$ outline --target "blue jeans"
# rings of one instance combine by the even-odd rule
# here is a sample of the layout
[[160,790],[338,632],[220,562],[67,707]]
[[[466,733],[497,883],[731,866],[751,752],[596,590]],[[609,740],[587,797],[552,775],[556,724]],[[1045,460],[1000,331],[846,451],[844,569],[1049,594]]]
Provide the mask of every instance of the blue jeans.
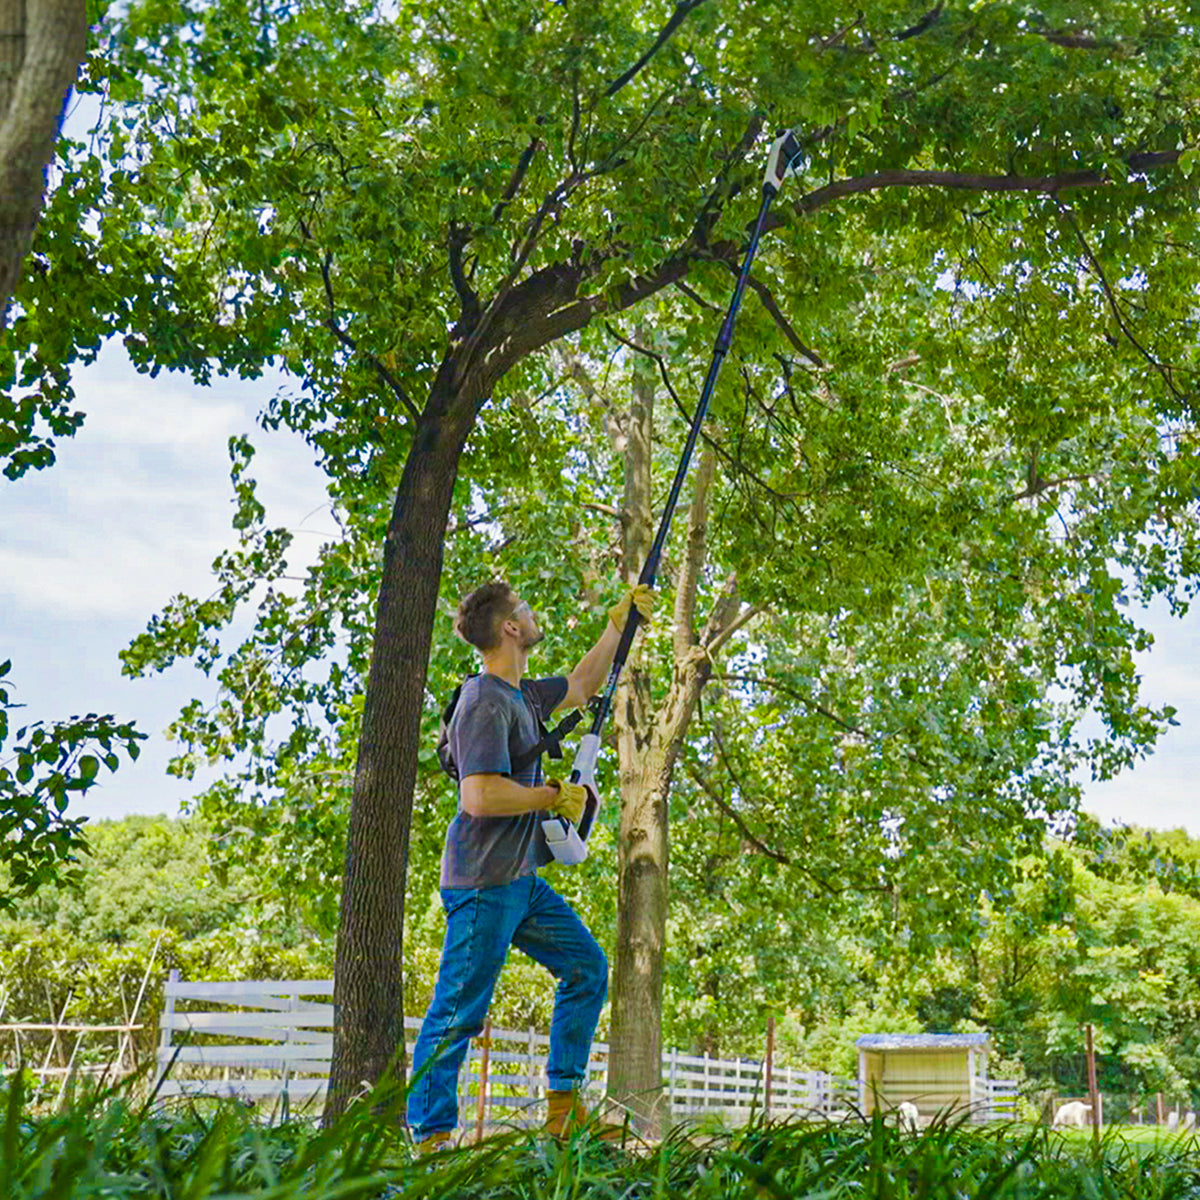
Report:
[[434,995],[415,1046],[411,1077],[415,1081],[408,1099],[408,1122],[415,1138],[422,1139],[435,1132],[454,1130],[458,1115],[457,1075],[471,1039],[482,1030],[494,987],[511,944],[547,968],[558,981],[551,1027],[547,1074],[551,1090],[571,1090],[584,1084],[592,1037],[607,994],[607,959],[602,949],[567,902],[535,874],[504,885],[474,889],[442,889],[441,896],[447,916],[447,929]]

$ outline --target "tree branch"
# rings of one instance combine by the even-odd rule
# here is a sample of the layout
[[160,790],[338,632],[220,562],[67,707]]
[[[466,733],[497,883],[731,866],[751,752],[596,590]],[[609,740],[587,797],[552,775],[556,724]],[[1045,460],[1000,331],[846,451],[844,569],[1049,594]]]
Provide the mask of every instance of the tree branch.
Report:
[[729,176],[732,170],[744,161],[761,133],[763,122],[761,116],[755,115],[750,121],[740,140],[733,150],[724,156],[725,161],[714,185],[702,204],[689,236],[690,244],[699,247],[707,247],[709,236],[717,221],[726,202],[738,193],[740,187],[730,187]]
[[[514,199],[524,180],[534,157],[543,144],[535,135],[522,153],[506,187],[499,200],[493,209],[491,219],[493,224],[498,222],[508,204]],[[540,116],[535,120],[539,126],[544,124],[545,118]]]
[[[788,340],[800,354],[818,368],[823,368],[827,365],[816,352],[803,343],[786,317],[781,310],[768,286],[752,274],[747,276],[747,283],[759,298],[764,307]],[[723,260],[736,278],[740,276],[740,263],[736,263],[732,257],[723,256]]]
[[606,98],[611,98],[631,81],[667,42],[673,34],[692,12],[703,4],[706,0],[678,0],[674,11],[667,23],[659,33],[651,47],[625,72],[609,83],[604,94]]
[[758,605],[748,605],[727,625],[714,631],[714,636],[704,644],[710,656],[716,653],[740,630],[756,617],[770,611],[766,606]]
[[[336,306],[333,293],[330,270],[333,255],[331,251],[326,251],[322,261],[321,270],[327,302],[330,311],[325,323],[340,343],[355,354],[361,354],[370,362],[380,379],[390,390],[398,401],[408,412],[414,422],[419,421],[420,413],[402,386],[383,362],[372,353],[359,350],[357,341],[342,329],[336,318]],[[314,240],[306,223],[301,218],[300,227],[306,239]]]
[[463,253],[470,240],[470,235],[467,229],[452,221],[449,228],[448,242],[449,265],[452,282],[460,301],[462,320],[470,324],[477,320],[480,308],[478,295],[470,283],[464,270],[463,261]]
[[913,25],[906,29],[893,34],[893,41],[903,41],[919,36],[927,31],[940,19],[944,10],[944,0],[940,0],[937,4]]
[[[778,850],[768,846],[750,831],[745,822],[732,806],[727,803],[692,763],[687,762],[684,767],[689,776],[704,795],[714,803],[719,810],[730,818],[743,838],[762,854],[783,865],[792,866],[794,861],[790,856]],[[815,876],[810,876],[835,895],[840,894],[840,890]],[[806,874],[810,874],[806,869],[800,868]]]
[[707,555],[706,538],[708,522],[708,502],[715,470],[715,455],[709,447],[702,453],[695,479],[692,499],[689,509],[685,551],[677,579],[674,612],[674,652],[677,667],[685,662],[697,644],[694,628],[698,590]]
[[[722,681],[745,683],[766,688],[786,695],[821,715],[846,732],[868,740],[869,734],[856,725],[847,721],[802,692],[774,679],[748,675],[726,673],[719,676]],[[932,772],[936,766],[910,750],[902,750],[903,755],[916,765]]]
[[1089,481],[1097,477],[1094,473],[1059,477],[1051,479],[1041,479],[1035,475],[1029,485],[1021,492],[1005,498],[1001,503],[1006,505],[1011,504],[1027,499],[1035,498],[1047,491],[1072,483]]
[[584,509],[602,514],[617,520],[623,523],[626,518],[624,513],[618,508],[614,506],[591,502],[580,502],[580,507]]
[[681,280],[675,282],[674,286],[686,296],[702,307],[710,311],[720,313],[723,311],[720,306],[705,299]]
[[818,38],[821,52],[829,50],[843,41],[850,32],[861,25],[865,14],[860,10],[854,19],[832,34],[823,38]]
[[604,325],[607,332],[617,341],[631,350],[654,361],[658,367],[661,378],[677,409],[682,414],[686,415],[677,393],[671,381],[664,356],[627,338],[610,322],[606,321]]
[[[807,215],[842,197],[892,187],[939,187],[948,189],[987,192],[1033,192],[1051,194],[1077,188],[1102,186],[1114,182],[1113,177],[1099,170],[1083,170],[1048,176],[986,175],[946,171],[894,169],[835,181],[796,200],[792,206],[798,215]],[[1184,150],[1132,154],[1126,161],[1131,173],[1142,173],[1175,164]],[[764,227],[778,228],[783,218],[769,219]]]
[[1182,393],[1177,389],[1171,376],[1170,368],[1156,359],[1139,341],[1126,321],[1102,267],[1068,207],[1060,203],[1057,210],[1073,231],[1098,279],[1114,318],[1127,339],[1156,371],[1160,374],[1171,393],[1178,399],[1183,399]]
[[1126,47],[1114,40],[1108,39],[1101,40],[1089,35],[1075,34],[1065,30],[1043,30],[1040,35],[1046,40],[1063,48],[1089,50],[1104,50],[1128,52]]
[[[625,310],[684,278],[693,262],[703,258],[721,258],[725,250],[720,246],[703,249],[690,239],[652,268],[628,281],[614,294],[579,296],[580,284],[606,261],[603,254],[595,256],[586,267],[579,263],[560,263],[544,268],[516,286],[517,269],[513,270],[480,323],[486,326],[498,310],[502,295],[513,294],[513,313],[503,351],[495,353],[483,372],[490,378],[501,375],[511,362],[589,324],[596,317]],[[942,171],[892,170],[833,182],[793,202],[795,211],[803,216],[845,196],[896,186],[930,186],[979,191],[1022,191],[1052,193],[1076,187],[1100,186],[1113,181],[1101,171],[1080,171],[1041,177],[979,175]],[[1145,172],[1176,163],[1182,150],[1134,154],[1126,160],[1131,171]],[[764,231],[772,231],[784,224],[784,218],[772,213],[764,225]],[[534,294],[554,294],[554,302],[546,308],[534,301]],[[462,373],[477,366],[469,353],[462,358]],[[478,327],[472,338],[481,342],[482,334]]]

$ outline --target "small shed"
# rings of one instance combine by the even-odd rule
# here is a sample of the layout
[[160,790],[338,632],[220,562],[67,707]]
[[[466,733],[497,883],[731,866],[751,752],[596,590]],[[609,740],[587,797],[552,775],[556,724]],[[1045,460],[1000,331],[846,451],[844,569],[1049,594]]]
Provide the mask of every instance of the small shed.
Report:
[[889,1112],[905,1101],[915,1104],[922,1118],[929,1118],[948,1108],[970,1108],[974,1110],[987,1100],[987,1062],[990,1035],[984,1033],[964,1034],[871,1034],[857,1038],[859,1107],[866,1116],[878,1106]]

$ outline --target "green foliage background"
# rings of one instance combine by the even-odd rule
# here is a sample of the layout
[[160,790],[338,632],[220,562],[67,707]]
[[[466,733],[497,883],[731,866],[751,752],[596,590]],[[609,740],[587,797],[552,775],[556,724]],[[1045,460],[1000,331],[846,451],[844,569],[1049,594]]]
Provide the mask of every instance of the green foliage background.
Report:
[[[1200,1101],[1200,892],[1188,870],[1200,861],[1200,842],[1182,834],[1131,830],[1117,837],[1085,820],[1075,843],[1055,846],[1047,859],[1029,859],[1013,905],[1007,913],[985,900],[970,921],[974,932],[962,947],[916,956],[899,940],[883,945],[856,932],[870,915],[859,908],[837,930],[807,921],[804,911],[770,904],[772,863],[744,850],[721,866],[728,886],[760,899],[741,911],[706,911],[700,898],[712,875],[696,878],[688,855],[678,858],[673,878],[680,895],[672,920],[663,1044],[722,1055],[762,1057],[766,1015],[776,1015],[781,1061],[852,1077],[856,1071],[854,1039],[863,1033],[988,1030],[994,1036],[993,1076],[1017,1075],[1029,1096],[1086,1091],[1081,1039],[1084,1022],[1096,1024],[1101,1086],[1114,1119],[1164,1093],[1185,1103]],[[142,1057],[152,1055],[163,980],[172,967],[187,979],[330,978],[334,938],[306,921],[303,904],[289,904],[243,867],[219,881],[209,859],[214,839],[202,820],[135,817],[94,825],[77,884],[46,887],[0,923],[0,991],[6,1020],[46,1020],[72,997],[66,1019],[112,1024],[126,1021],[150,965],[137,1045]],[[503,972],[492,1015],[496,1025],[548,1028],[554,981],[516,953]],[[413,926],[405,964],[413,986],[413,1012],[422,1012],[432,987],[443,927],[432,903]],[[579,888],[572,899],[604,942],[614,922],[610,899]],[[40,1062],[47,1039],[26,1034],[26,1059]],[[106,1062],[113,1042],[96,1039],[87,1057]],[[15,1044],[8,1034],[3,1056],[12,1064]],[[1147,851],[1157,860],[1157,874],[1144,870]]]

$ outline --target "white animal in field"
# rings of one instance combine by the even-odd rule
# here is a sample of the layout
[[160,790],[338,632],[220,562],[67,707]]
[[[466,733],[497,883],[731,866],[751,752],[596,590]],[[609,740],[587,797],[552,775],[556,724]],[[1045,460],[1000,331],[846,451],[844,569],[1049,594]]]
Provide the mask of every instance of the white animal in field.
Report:
[[1182,1129],[1188,1130],[1196,1128],[1196,1112],[1190,1111],[1183,1117]]
[[898,1127],[903,1130],[918,1131],[918,1122],[919,1112],[916,1106],[910,1102],[905,1101],[898,1104]]
[[1078,1101],[1071,1101],[1060,1106],[1055,1113],[1052,1125],[1056,1128],[1071,1126],[1081,1128],[1090,1124],[1091,1105]]
[[1167,1128],[1169,1132],[1173,1132],[1178,1128],[1180,1116],[1179,1112],[1173,1110],[1167,1114]]

